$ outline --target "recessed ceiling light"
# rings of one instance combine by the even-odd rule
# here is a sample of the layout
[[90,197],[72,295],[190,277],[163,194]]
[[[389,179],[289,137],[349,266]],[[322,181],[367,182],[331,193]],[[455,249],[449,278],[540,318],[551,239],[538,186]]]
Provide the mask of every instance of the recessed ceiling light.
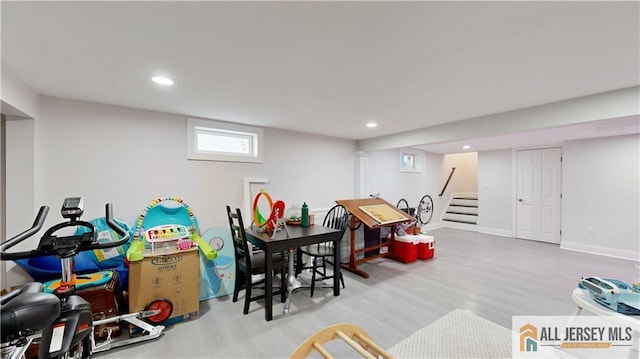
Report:
[[464,145],[463,147],[462,145],[462,149],[466,149],[464,150],[469,149],[472,147],[468,145]]
[[156,83],[161,85],[168,86],[173,85],[173,81],[170,79],[166,77],[158,76],[156,76],[152,78],[152,81]]
[[377,124],[375,123],[370,122],[372,123],[367,123],[366,126],[368,128],[373,128],[377,127]]

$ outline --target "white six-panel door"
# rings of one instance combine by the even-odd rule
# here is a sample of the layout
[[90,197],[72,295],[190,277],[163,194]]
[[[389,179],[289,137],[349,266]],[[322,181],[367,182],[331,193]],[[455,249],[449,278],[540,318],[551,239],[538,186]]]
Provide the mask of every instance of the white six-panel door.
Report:
[[549,148],[547,149],[525,150],[517,151],[517,219],[516,230],[517,238],[534,240],[552,243],[560,243],[561,217],[561,148]]

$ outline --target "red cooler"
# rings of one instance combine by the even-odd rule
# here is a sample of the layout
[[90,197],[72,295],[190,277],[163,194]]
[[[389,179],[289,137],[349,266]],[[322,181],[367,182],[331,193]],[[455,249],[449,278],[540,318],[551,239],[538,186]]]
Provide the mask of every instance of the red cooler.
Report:
[[416,261],[418,257],[418,248],[416,239],[414,235],[407,235],[403,236],[395,236],[392,248],[391,258],[398,260],[405,263],[408,263]]
[[434,254],[435,244],[435,240],[433,236],[431,236],[420,234],[422,235],[415,235],[417,242],[418,240],[417,249],[417,257],[423,260],[433,258]]

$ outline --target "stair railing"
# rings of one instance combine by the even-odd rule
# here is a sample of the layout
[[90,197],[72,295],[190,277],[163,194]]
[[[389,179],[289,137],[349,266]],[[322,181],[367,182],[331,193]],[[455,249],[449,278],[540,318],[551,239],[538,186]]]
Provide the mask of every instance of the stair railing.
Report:
[[439,195],[439,197],[442,197],[452,177],[454,173],[456,168],[454,167],[453,166],[446,182],[443,187],[441,192]]

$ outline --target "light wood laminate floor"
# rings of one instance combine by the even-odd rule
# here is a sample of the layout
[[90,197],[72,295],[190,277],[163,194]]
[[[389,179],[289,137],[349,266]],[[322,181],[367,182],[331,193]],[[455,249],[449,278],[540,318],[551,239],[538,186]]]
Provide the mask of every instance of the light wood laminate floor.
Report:
[[510,329],[513,315],[570,315],[575,308],[570,296],[581,277],[592,275],[631,282],[640,280],[640,272],[636,262],[560,249],[557,245],[482,234],[466,231],[442,228],[428,232],[436,238],[435,258],[407,264],[388,259],[378,259],[364,264],[360,267],[371,275],[367,280],[343,270],[346,284],[339,297],[333,297],[331,289],[318,289],[312,299],[307,288],[294,292],[290,313],[282,315],[283,303],[274,303],[274,318],[270,323],[264,320],[263,302],[252,303],[248,315],[242,315],[243,300],[233,303],[230,296],[201,302],[199,319],[171,327],[157,340],[98,354],[99,358],[285,358],[309,336],[328,325],[340,322],[350,322],[363,327],[382,348],[388,348],[456,308],[463,309]]

